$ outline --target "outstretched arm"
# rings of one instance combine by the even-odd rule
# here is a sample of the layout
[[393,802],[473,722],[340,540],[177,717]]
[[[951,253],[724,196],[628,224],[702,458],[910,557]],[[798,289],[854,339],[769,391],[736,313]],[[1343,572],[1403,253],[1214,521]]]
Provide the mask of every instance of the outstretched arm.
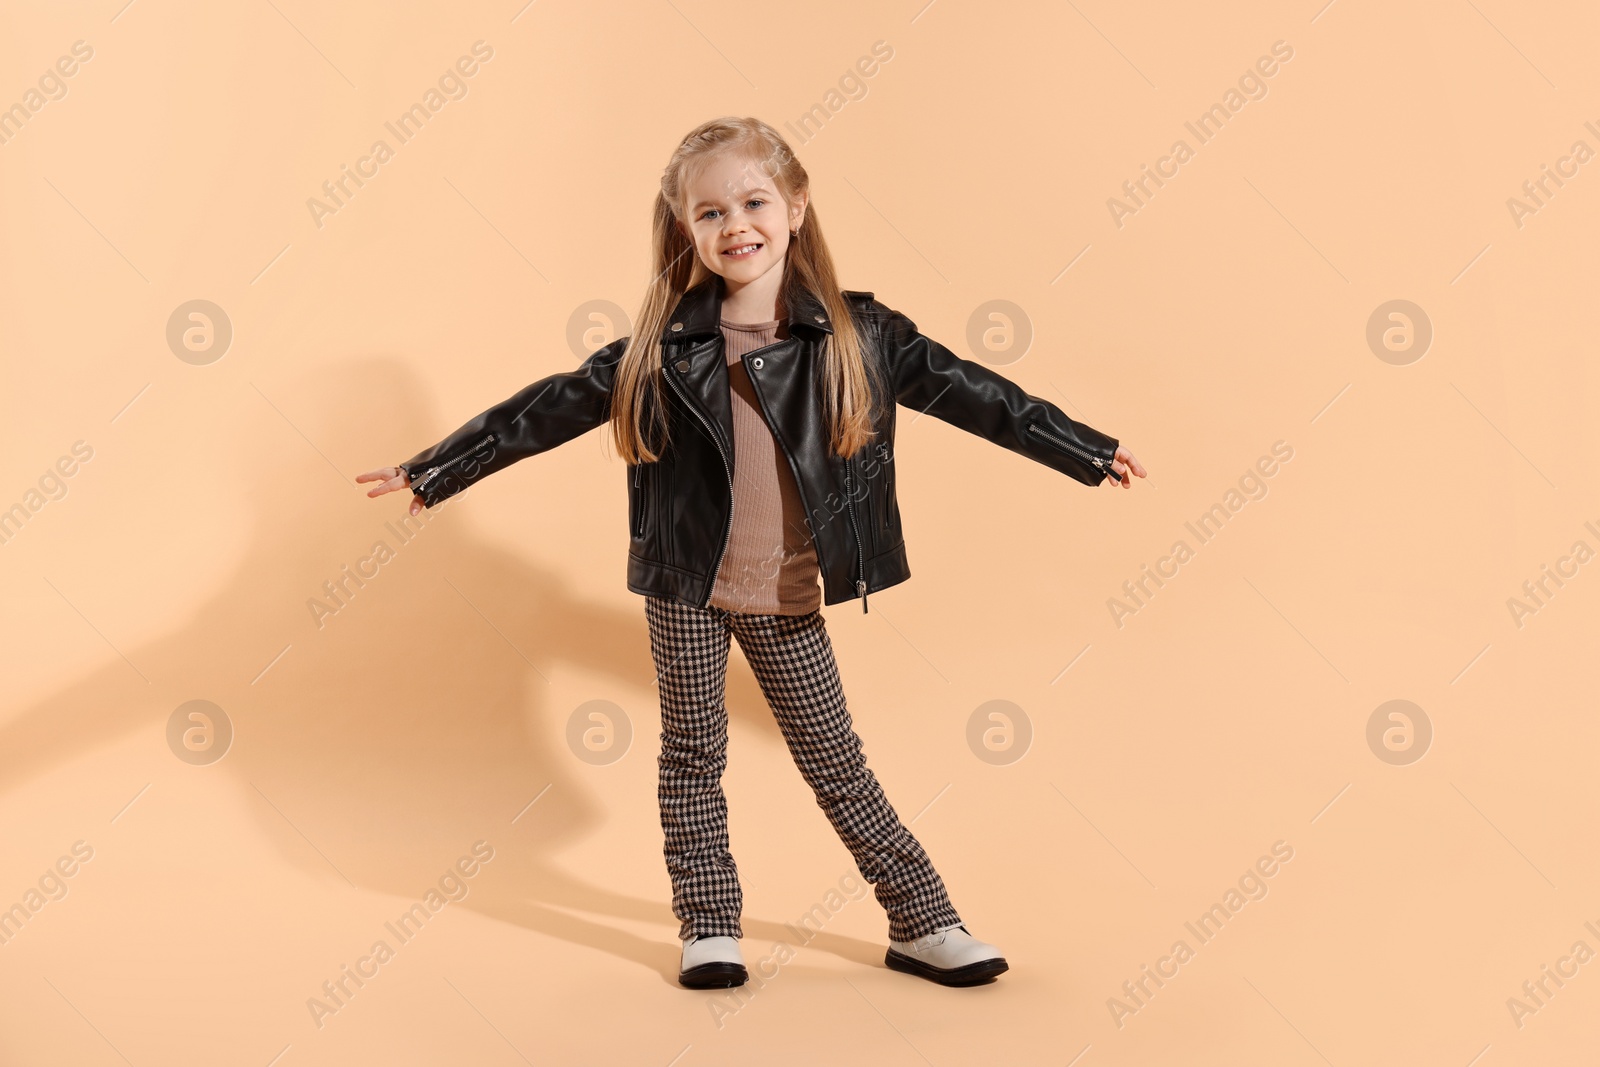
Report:
[[1120,455],[1118,440],[1071,418],[1049,401],[1028,394],[1020,386],[982,364],[956,356],[950,349],[920,333],[911,319],[873,299],[871,316],[898,403],[928,414],[1067,475],[1084,484],[1096,485],[1108,477],[1122,483],[1124,474],[1113,465]]
[[609,421],[615,372],[628,342],[626,336],[591,354],[576,370],[548,375],[473,418],[444,439],[399,465],[414,491],[430,509],[483,478],[520,460],[554,448]]

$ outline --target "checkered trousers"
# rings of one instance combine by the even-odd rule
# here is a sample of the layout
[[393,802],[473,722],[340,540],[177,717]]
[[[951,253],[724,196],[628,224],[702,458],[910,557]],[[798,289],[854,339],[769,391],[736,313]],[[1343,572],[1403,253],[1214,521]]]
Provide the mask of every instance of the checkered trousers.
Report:
[[729,845],[726,802],[720,781],[727,760],[728,720],[724,699],[730,635],[737,638],[780,728],[799,771],[888,915],[891,940],[909,941],[961,921],[923,847],[899,819],[865,760],[860,739],[853,729],[832,648],[820,609],[803,615],[753,614],[691,606],[670,598],[645,597],[653,657],[659,677],[662,722],[658,796],[665,839],[664,854],[673,889],[673,910],[681,921],[680,936],[741,936],[742,891]]

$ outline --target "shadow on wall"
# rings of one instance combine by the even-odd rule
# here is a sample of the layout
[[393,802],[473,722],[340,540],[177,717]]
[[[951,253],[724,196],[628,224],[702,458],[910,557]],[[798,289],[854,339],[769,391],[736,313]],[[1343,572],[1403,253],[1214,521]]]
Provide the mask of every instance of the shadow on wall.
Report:
[[[675,928],[666,869],[660,868],[660,897],[644,898],[567,873],[552,858],[601,826],[595,779],[561,741],[572,705],[554,702],[546,676],[573,667],[608,676],[633,720],[634,738],[626,760],[646,761],[654,782],[660,708],[642,598],[625,610],[587,600],[555,573],[473,538],[460,498],[434,511],[422,532],[319,631],[305,602],[381,539],[400,546],[385,522],[399,526],[411,499],[409,492],[368,499],[355,474],[411,456],[499,398],[485,394],[482,407],[423,427],[427,390],[398,357],[370,356],[319,369],[316,377],[278,390],[293,401],[284,411],[349,478],[345,500],[316,452],[250,467],[270,474],[252,496],[258,506],[242,566],[180,628],[142,646],[118,646],[150,683],[146,686],[119,657],[70,686],[11,715],[0,729],[0,781],[8,789],[126,735],[138,733],[183,773],[228,775],[286,863],[308,874],[415,901],[480,837],[494,845],[493,878],[475,878],[461,908],[641,963],[675,982],[678,947],[617,930],[606,919],[648,920]],[[177,706],[200,696],[223,707],[235,724],[233,746],[219,763],[190,769],[167,753],[167,720]],[[735,651],[730,657],[728,701],[732,717],[784,744],[751,671]],[[625,491],[616,461],[596,462],[596,494]],[[782,923],[746,920],[747,938],[783,937]],[[866,960],[882,949],[828,936],[844,954]],[[538,455],[494,476],[537,478]],[[627,815],[660,827],[652,792],[651,809]],[[570,521],[601,525],[574,506]],[[584,448],[601,429],[563,447]],[[590,911],[592,922],[556,909]],[[512,821],[548,785],[539,803]],[[364,401],[352,419],[350,397]]]

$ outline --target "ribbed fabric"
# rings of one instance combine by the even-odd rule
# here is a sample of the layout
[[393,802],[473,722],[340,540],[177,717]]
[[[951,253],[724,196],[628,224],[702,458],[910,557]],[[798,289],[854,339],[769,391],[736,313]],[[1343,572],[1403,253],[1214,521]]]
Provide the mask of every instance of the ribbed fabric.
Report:
[[[776,342],[781,320],[753,324],[722,322],[734,431],[734,477],[732,525],[728,545],[717,574],[710,604],[725,610],[754,614],[802,615],[821,608],[820,570],[803,505],[788,461],[765,419],[741,357]],[[794,349],[773,358],[796,359]]]

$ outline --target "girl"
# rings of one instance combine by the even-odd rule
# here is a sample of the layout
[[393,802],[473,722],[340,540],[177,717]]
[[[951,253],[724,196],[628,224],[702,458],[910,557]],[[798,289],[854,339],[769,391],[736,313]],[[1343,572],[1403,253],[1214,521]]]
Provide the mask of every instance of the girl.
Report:
[[403,464],[364,473],[357,481],[382,481],[368,496],[412,488],[411,514],[435,505],[493,472],[606,424],[629,476],[628,588],[642,595],[660,690],[659,804],[682,951],[679,982],[688,988],[734,987],[749,977],[740,954],[742,892],[729,844],[721,776],[726,764],[725,676],[731,637],[739,640],[800,772],[889,917],[887,967],[950,985],[977,985],[1008,969],[998,949],[967,931],[930,859],[884,796],[853,729],[821,608],[892,586],[910,575],[892,482],[896,403],[923,411],[1093,486],[1109,477],[1125,488],[1148,472],[1116,440],[1080,423],[981,364],[959,358],[867,293],[841,290],[810,198],[808,175],[777,131],[758,119],[726,117],[705,123],[685,136],[664,170],[654,208],[654,268],[634,333],[595,352],[576,370],[538,380]]

